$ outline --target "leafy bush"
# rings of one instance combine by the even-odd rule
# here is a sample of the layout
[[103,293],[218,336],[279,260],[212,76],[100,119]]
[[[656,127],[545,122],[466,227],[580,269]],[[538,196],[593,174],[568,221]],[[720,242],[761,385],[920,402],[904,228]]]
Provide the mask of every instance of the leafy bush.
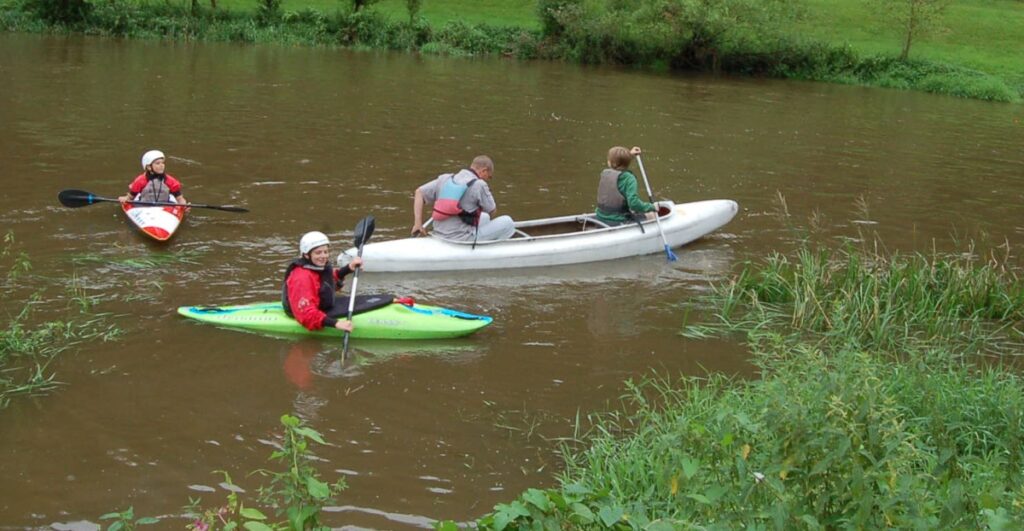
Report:
[[24,4],[25,9],[47,23],[72,27],[77,27],[85,21],[94,6],[86,0],[27,0]]
[[539,0],[537,3],[537,13],[541,26],[541,34],[545,37],[557,38],[562,36],[565,32],[568,26],[565,25],[565,21],[573,17],[566,14],[570,12],[578,13],[581,9],[582,0]]
[[257,0],[256,18],[257,22],[264,26],[268,26],[280,20],[282,15],[281,4],[282,0]]

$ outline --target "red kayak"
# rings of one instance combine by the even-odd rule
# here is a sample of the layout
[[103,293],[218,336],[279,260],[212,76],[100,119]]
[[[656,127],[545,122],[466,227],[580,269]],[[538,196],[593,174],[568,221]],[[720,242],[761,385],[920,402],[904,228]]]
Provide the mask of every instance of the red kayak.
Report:
[[165,241],[171,238],[179,227],[186,214],[186,208],[182,206],[136,206],[130,203],[126,203],[121,206],[130,221],[146,235],[158,241]]

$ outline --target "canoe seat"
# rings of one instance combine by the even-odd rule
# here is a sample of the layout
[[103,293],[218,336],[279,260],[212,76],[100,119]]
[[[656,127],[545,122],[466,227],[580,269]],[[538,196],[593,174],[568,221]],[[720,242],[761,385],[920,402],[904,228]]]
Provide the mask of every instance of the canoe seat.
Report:
[[[604,228],[608,228],[610,226],[599,220],[595,216],[587,215],[583,215],[576,218],[577,223],[581,224],[580,231],[592,230]],[[589,223],[592,227],[587,227]]]

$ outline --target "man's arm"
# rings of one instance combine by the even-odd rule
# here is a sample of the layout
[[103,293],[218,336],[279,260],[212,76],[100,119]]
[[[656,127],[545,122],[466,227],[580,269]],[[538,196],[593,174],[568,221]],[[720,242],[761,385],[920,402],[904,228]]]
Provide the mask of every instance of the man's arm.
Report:
[[413,211],[414,215],[414,223],[411,231],[413,236],[420,235],[426,236],[428,234],[422,225],[423,221],[423,209],[425,201],[421,190],[417,187],[414,197]]

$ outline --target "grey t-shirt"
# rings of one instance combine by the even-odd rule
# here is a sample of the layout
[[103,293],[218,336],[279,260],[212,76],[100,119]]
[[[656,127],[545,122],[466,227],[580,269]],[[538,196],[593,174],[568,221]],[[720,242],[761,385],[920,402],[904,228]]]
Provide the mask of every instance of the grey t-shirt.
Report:
[[[450,177],[458,184],[465,184],[476,178],[475,183],[467,189],[459,202],[459,207],[465,211],[474,211],[480,207],[485,213],[496,210],[496,204],[488,185],[484,180],[477,178],[475,173],[467,169],[464,169],[455,174],[442,174],[435,179],[420,186],[419,189],[427,205],[435,202],[444,181]],[[455,216],[444,220],[433,222],[433,232],[443,238],[464,241],[472,240],[476,229],[463,221],[459,217]]]

